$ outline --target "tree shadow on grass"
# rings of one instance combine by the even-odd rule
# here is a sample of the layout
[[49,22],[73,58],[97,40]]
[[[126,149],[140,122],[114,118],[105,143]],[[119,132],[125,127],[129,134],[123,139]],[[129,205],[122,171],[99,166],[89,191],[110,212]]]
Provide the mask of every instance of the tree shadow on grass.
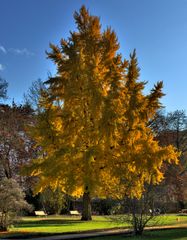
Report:
[[[146,240],[186,240],[187,238],[187,229],[171,229],[171,230],[147,231],[143,234],[143,236],[136,237],[134,236],[130,236],[127,234],[111,236],[106,236],[94,238],[89,238],[86,240],[96,240],[94,239],[101,240],[114,240],[112,239],[119,240],[141,240],[139,239]],[[33,237],[51,236],[58,235],[64,235],[61,233],[62,234],[56,233],[37,233],[39,232],[31,233],[27,233],[21,232],[19,233],[15,233],[12,235],[6,236],[6,239],[29,239]]]
[[75,219],[77,220],[70,220],[54,219],[40,219],[42,220],[30,221],[23,221],[19,223],[15,224],[15,227],[21,228],[32,227],[41,227],[54,226],[52,225],[59,226],[65,226],[69,225],[69,226],[77,224],[80,224],[85,223],[83,221],[79,220]]
[[[4,237],[7,239],[29,239],[33,237],[40,237],[68,234],[66,233],[70,231],[64,232],[48,232],[46,231],[42,232],[41,231],[36,229],[43,228],[50,228],[64,226],[68,226],[73,229],[76,225],[79,225],[85,222],[75,219],[70,220],[54,219],[39,219],[41,220],[36,219],[38,220],[24,221],[20,222],[14,225],[15,228],[19,229],[19,232],[12,230],[11,232],[5,233],[3,237]],[[72,231],[72,233],[79,233],[79,231],[75,231]],[[34,229],[35,227],[35,231]],[[32,230],[33,228],[33,232]],[[1,235],[0,237],[1,239]]]
[[160,240],[175,240],[180,239],[178,240],[182,239],[181,240],[187,239],[187,229],[171,229],[169,230],[153,231],[151,231],[145,232],[144,237],[143,239],[147,239]]
[[132,236],[134,235],[129,236],[128,234],[124,234],[112,236],[106,236],[95,238],[87,238],[87,240],[125,240],[186,240],[187,238],[187,229],[173,229],[171,230],[148,231],[145,231],[143,235],[141,236]]
[[[21,228],[32,227],[39,227],[56,226],[67,226],[76,225],[85,224],[85,221],[80,221],[82,220],[80,219],[72,219],[74,218],[68,219],[51,219],[47,218],[37,219],[36,217],[36,220],[33,220],[21,221],[16,224],[15,223],[15,227]],[[106,219],[102,219],[94,220],[90,222],[88,222],[86,221],[88,223],[95,224],[93,223],[105,222],[109,222],[111,221],[106,218]]]

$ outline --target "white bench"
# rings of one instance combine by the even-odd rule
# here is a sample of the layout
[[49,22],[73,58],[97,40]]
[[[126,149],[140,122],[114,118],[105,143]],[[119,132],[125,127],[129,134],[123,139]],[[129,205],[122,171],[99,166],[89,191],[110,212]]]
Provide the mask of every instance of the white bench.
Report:
[[36,216],[47,216],[47,214],[43,211],[36,211],[34,212]]
[[187,214],[187,209],[183,209],[182,208],[181,213]]
[[80,213],[76,210],[71,210],[70,213],[70,215],[80,215]]

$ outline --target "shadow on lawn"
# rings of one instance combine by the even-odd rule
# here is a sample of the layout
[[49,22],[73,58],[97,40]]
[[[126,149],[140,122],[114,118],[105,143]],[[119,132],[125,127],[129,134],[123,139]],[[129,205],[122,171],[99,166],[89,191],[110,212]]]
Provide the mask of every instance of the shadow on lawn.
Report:
[[[2,234],[0,237],[1,240],[1,237],[5,237],[7,239],[29,239],[35,237],[43,237],[47,236],[62,235],[66,233],[56,233],[32,231],[32,228],[36,228],[45,227],[45,228],[50,227],[67,226],[71,226],[72,224],[72,229],[74,225],[85,223],[83,221],[76,219],[37,219],[33,221],[33,220],[22,221],[16,224],[13,226],[19,229],[19,232],[16,231],[16,232],[13,231]],[[30,231],[27,231],[25,232],[24,228],[31,228]],[[74,233],[78,232],[80,231],[76,231]]]
[[147,239],[151,240],[149,239],[158,240],[178,240],[176,239],[182,240],[187,239],[187,229],[183,228],[185,229],[177,229],[165,230],[155,231],[151,231],[145,232],[145,233],[142,239]]
[[144,231],[146,232],[141,236],[132,236],[134,235],[129,236],[128,234],[124,234],[112,236],[106,236],[95,238],[87,238],[87,240],[125,240],[186,240],[187,238],[187,229],[173,229],[171,230],[148,231]]
[[48,233],[32,232],[27,232],[29,233],[23,232],[18,232],[20,233],[14,232],[9,233],[5,234],[1,236],[0,237],[1,240],[1,237],[7,239],[12,239],[14,240],[19,239],[17,240],[22,239],[31,239],[37,237],[35,238],[40,237],[48,237],[52,236],[50,237],[55,236],[62,235],[64,234],[54,233]]
[[28,227],[42,227],[42,226],[44,227],[56,225],[55,226],[61,225],[65,226],[69,225],[70,227],[70,225],[81,224],[85,222],[80,220],[74,219],[76,220],[70,219],[71,220],[55,219],[40,219],[42,220],[30,221],[22,221],[19,223],[15,224],[15,227],[23,228]]
[[[5,239],[29,239],[35,237],[43,237],[48,236],[61,235],[65,234],[70,233],[69,231],[65,232],[61,232],[55,233],[56,232],[50,233],[52,232],[46,232],[32,231],[32,228],[38,228],[42,227],[46,228],[50,227],[67,226],[72,226],[72,230],[75,226],[76,225],[85,224],[85,221],[82,221],[78,219],[35,219],[37,220],[33,220],[21,221],[13,226],[19,229],[19,232],[14,232],[14,231],[7,233],[3,235],[1,235],[7,238]],[[80,233],[80,230],[76,230],[71,232],[73,234]],[[93,222],[102,222],[106,220],[104,220],[94,220]],[[89,230],[84,230],[84,232],[93,232],[93,230]],[[30,230],[29,231],[25,231],[24,228],[30,228]],[[92,222],[88,222],[91,223],[93,223]],[[96,230],[94,230],[94,231],[98,231]]]

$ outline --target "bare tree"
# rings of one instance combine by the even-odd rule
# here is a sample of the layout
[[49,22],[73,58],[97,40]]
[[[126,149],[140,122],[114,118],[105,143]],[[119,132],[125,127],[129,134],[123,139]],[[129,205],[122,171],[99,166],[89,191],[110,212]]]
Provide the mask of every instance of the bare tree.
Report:
[[0,177],[15,178],[21,183],[22,182],[22,178],[19,173],[19,171],[22,165],[33,157],[33,152],[32,147],[34,143],[26,134],[25,129],[25,125],[33,121],[32,110],[26,106],[17,106],[14,102],[12,106],[6,105],[0,105],[0,126],[1,124],[0,133]]
[[31,86],[30,86],[28,90],[24,95],[24,101],[26,105],[28,105],[37,112],[41,111],[40,110],[40,107],[39,102],[41,95],[43,91],[47,91],[46,90],[45,84],[41,81],[43,80],[39,79],[35,81],[34,81]]
[[181,154],[180,156],[178,165],[165,165],[165,179],[161,187],[165,187],[165,191],[170,199],[174,199],[178,202],[178,206],[179,210],[184,208],[185,196],[184,192],[185,188],[184,183],[186,182],[187,164],[187,118],[186,114],[184,110],[176,110],[176,111],[165,114],[163,112],[159,112],[156,116],[154,120],[151,124],[151,126],[155,133],[156,137],[159,141],[162,146],[174,145]]
[[114,220],[120,222],[125,222],[129,223],[132,227],[135,235],[142,235],[144,230],[144,229],[150,221],[153,221],[155,226],[157,224],[158,220],[158,219],[157,215],[160,214],[160,210],[157,206],[156,201],[157,197],[156,196],[155,186],[151,184],[150,184],[145,187],[145,190],[143,194],[140,199],[136,198],[133,198],[125,197],[123,202],[122,204],[124,208],[124,214],[122,215],[116,216],[112,218]]
[[7,89],[8,85],[7,81],[3,79],[0,77],[0,98],[4,98],[3,99],[7,98]]

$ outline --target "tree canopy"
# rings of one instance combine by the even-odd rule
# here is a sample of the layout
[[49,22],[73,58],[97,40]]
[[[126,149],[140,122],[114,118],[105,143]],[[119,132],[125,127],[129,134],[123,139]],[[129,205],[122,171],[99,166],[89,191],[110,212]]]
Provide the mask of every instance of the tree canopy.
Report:
[[130,60],[124,60],[119,52],[119,44],[115,32],[108,28],[102,32],[99,17],[90,15],[87,9],[83,6],[80,11],[73,14],[77,28],[77,32],[70,32],[70,36],[67,40],[62,39],[59,47],[50,43],[51,51],[47,53],[48,58],[52,60],[57,68],[57,74],[46,82],[48,89],[41,95],[40,104],[42,110],[38,115],[37,124],[30,131],[41,151],[37,159],[34,159],[28,168],[31,175],[39,176],[39,182],[36,191],[41,191],[49,185],[54,188],[60,186],[65,192],[75,196],[81,196],[86,193],[92,196],[104,196],[108,195],[119,197],[124,194],[139,197],[143,191],[145,182],[159,183],[163,178],[162,167],[163,160],[177,162],[178,154],[172,146],[160,147],[154,138],[154,134],[148,125],[149,120],[153,118],[157,110],[161,107],[160,99],[163,95],[162,91],[163,83],[159,81],[147,96],[143,93],[146,83],[139,80],[139,70],[135,50],[130,56]]

